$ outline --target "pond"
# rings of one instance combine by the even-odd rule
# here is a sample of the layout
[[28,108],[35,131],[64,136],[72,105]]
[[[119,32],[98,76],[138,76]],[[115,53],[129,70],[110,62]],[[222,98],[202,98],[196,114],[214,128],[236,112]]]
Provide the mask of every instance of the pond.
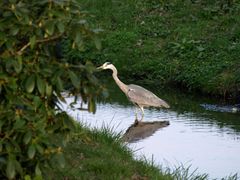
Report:
[[[91,114],[86,111],[82,111],[71,108],[67,105],[63,105],[63,109],[76,119],[86,124],[91,128],[101,128],[104,126],[111,128],[117,133],[131,132],[133,134],[128,135],[128,146],[135,151],[136,158],[144,156],[148,159],[154,161],[154,163],[165,167],[175,168],[180,166],[189,167],[191,171],[197,170],[199,174],[208,173],[210,178],[220,178],[237,173],[240,174],[240,113],[225,112],[212,110],[202,105],[210,104],[217,104],[219,101],[180,92],[167,90],[159,90],[149,87],[147,89],[151,90],[161,98],[165,100],[171,105],[171,109],[145,109],[145,116],[142,124],[134,124],[135,116],[135,108],[118,88],[111,80],[111,84],[108,88],[109,92],[109,99],[101,100],[97,103],[97,110],[95,114]],[[169,121],[170,125],[166,124],[162,127],[153,128],[154,123],[160,121]],[[69,105],[74,99],[73,98],[70,97],[66,99]],[[134,133],[130,127],[136,128]],[[79,107],[80,102],[76,107]]]

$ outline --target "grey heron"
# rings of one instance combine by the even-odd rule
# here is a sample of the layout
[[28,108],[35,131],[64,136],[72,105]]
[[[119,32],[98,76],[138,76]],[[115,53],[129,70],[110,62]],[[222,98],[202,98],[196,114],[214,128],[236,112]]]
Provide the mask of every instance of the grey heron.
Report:
[[[137,106],[141,111],[141,120],[143,119],[144,115],[144,107],[162,107],[169,108],[170,106],[163,100],[158,97],[153,93],[146,89],[140,86],[132,84],[128,85],[124,84],[123,82],[119,80],[118,75],[117,77],[118,72],[115,66],[112,64],[108,62],[106,62],[101,66],[96,69],[111,69],[113,73],[112,72],[112,76],[116,83],[119,87],[125,94],[131,102]],[[138,112],[138,110],[136,107],[135,117],[136,115],[136,120],[138,120],[137,116]]]

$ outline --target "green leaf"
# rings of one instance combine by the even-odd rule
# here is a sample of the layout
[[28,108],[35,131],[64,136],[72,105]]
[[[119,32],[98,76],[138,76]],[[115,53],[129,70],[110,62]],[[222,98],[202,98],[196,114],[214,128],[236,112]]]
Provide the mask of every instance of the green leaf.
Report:
[[34,96],[33,98],[33,102],[35,106],[35,108],[38,108],[42,103],[41,98],[38,96]]
[[13,13],[10,11],[6,11],[2,14],[4,18],[5,16],[6,18],[12,16]]
[[31,37],[30,40],[30,48],[33,49],[36,43],[36,36],[35,35]]
[[29,158],[31,159],[35,156],[36,150],[35,146],[32,144],[31,144],[28,149],[27,153]]
[[18,31],[19,33],[19,28],[15,26],[10,29],[10,34],[14,36],[17,35]]
[[90,98],[88,102],[88,111],[93,113],[94,115],[96,112],[96,104],[94,100],[92,99],[94,98]]
[[63,33],[65,29],[65,28],[64,24],[60,21],[57,23],[57,27],[60,33]]
[[26,91],[29,93],[33,92],[35,85],[35,75],[30,75],[27,79],[25,85]]
[[29,175],[25,175],[24,180],[31,180],[31,176]]
[[63,121],[64,125],[66,125],[69,129],[74,130],[75,129],[75,125],[71,119],[69,118],[64,118]]
[[42,176],[38,175],[36,176],[35,176],[33,180],[43,180]]
[[22,56],[18,56],[17,58],[17,62],[16,60],[14,64],[14,68],[16,72],[16,73],[20,73],[22,69]]
[[39,163],[38,163],[35,168],[35,173],[37,176],[41,176],[42,174],[41,169],[40,171]]
[[20,174],[22,175],[23,174],[23,170],[21,164],[16,160],[14,160],[15,166],[16,171]]
[[63,153],[59,153],[55,155],[55,157],[57,161],[61,168],[64,168],[65,166],[65,159]]
[[44,80],[42,80],[38,75],[37,78],[37,87],[39,92],[43,97],[46,89],[46,82],[45,84]]
[[82,39],[81,36],[82,36],[80,32],[77,32],[75,38],[75,43],[77,44],[81,43]]
[[58,91],[62,91],[63,90],[63,86],[62,81],[60,77],[57,77],[56,80],[56,84]]
[[26,144],[28,144],[32,138],[32,133],[33,132],[29,131],[24,135],[23,142]]
[[46,94],[48,97],[52,95],[52,86],[48,84],[46,84]]
[[46,24],[46,30],[47,34],[52,35],[53,35],[55,27],[55,22],[53,20],[49,20]]
[[76,44],[79,50],[82,51],[84,50],[84,45],[82,37],[82,34],[79,32],[77,32],[74,40],[74,44]]
[[15,159],[9,158],[7,162],[7,166],[6,171],[7,176],[9,179],[13,179],[14,178],[16,173],[15,169],[15,165],[14,160]]
[[69,76],[72,83],[74,87],[79,88],[80,82],[79,84],[79,80],[77,76],[73,71],[69,71]]
[[25,122],[24,120],[19,118],[19,120],[18,118],[14,124],[13,129],[20,129],[24,126]]
[[39,153],[42,154],[44,153],[44,150],[42,146],[38,144],[36,144],[36,148]]
[[98,50],[101,50],[101,46],[102,47],[100,38],[96,37],[94,37],[94,41],[95,45]]

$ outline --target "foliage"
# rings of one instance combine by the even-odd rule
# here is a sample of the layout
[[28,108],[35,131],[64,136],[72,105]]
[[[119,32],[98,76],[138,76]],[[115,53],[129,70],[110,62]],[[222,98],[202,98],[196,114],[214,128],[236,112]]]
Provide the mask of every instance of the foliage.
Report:
[[[156,82],[165,85],[171,84],[176,85],[180,85],[184,88],[190,90],[196,90],[204,93],[229,97],[237,97],[240,93],[239,69],[240,43],[240,23],[240,5],[239,1],[233,1],[215,0],[211,1],[191,0],[176,0],[172,1],[162,0],[141,0],[135,1],[125,0],[121,1],[103,0],[101,6],[101,11],[99,10],[100,2],[96,0],[86,0],[83,5],[96,15],[100,24],[105,28],[106,36],[103,41],[103,45],[102,54],[97,53],[93,54],[87,52],[84,56],[101,63],[107,60],[115,63],[119,71],[119,75],[128,79],[141,80],[145,80],[148,82]],[[108,8],[111,3],[111,9]]]
[[[93,74],[95,67],[88,61],[84,66],[81,61],[70,62],[62,55],[61,44],[66,38],[71,44],[72,48],[82,50],[85,42],[91,39],[95,42],[97,48],[101,48],[98,35],[100,30],[91,28],[86,19],[88,13],[82,10],[77,2],[64,0],[34,0],[30,2],[26,0],[4,0],[0,2],[0,113],[0,179],[29,179],[33,178],[38,179],[42,179],[42,170],[52,164],[55,166],[59,164],[62,168],[64,165],[63,148],[69,133],[74,127],[72,121],[65,112],[62,112],[59,103],[65,101],[62,92],[66,90],[75,95],[80,94],[83,101],[88,102],[88,111],[95,112],[95,104],[94,100],[100,89],[96,79]],[[63,138],[61,143],[54,143],[54,139],[57,134],[61,134]]]
[[51,171],[47,171],[47,177],[50,179],[62,179],[63,177],[69,179],[174,179],[169,172],[165,172],[161,169],[146,161],[146,159],[138,160],[134,159],[132,151],[124,145],[120,138],[120,134],[115,134],[109,127],[104,127],[100,130],[94,129],[90,130],[82,127],[76,126],[78,127],[74,134],[72,139],[68,146],[64,148],[67,152],[66,159],[66,168],[62,169],[55,167]]

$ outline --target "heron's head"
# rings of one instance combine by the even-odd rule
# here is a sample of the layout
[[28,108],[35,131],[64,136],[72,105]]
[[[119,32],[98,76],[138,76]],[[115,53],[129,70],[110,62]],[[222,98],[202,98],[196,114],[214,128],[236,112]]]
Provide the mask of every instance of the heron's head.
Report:
[[96,69],[111,69],[113,65],[109,62],[106,62],[101,66]]

